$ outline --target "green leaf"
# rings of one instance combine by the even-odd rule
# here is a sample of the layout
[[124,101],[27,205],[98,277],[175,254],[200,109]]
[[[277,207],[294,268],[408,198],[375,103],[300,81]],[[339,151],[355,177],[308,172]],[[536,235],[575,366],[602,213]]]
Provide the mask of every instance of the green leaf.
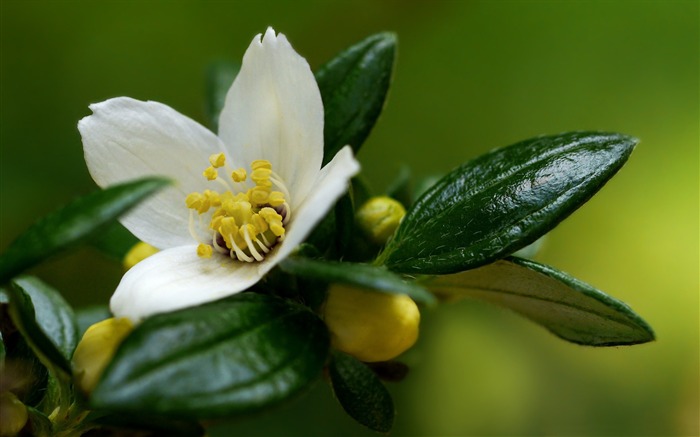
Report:
[[528,260],[512,257],[477,269],[455,274],[436,277],[426,284],[433,292],[454,297],[470,297],[510,309],[543,326],[559,337],[577,344],[599,346],[633,345],[654,340],[654,334],[649,325],[626,304],[554,268]]
[[94,324],[112,317],[109,307],[106,305],[96,305],[82,308],[76,310],[76,317],[79,335],[82,336],[90,326]]
[[96,234],[105,226],[127,211],[145,198],[166,185],[168,181],[161,178],[147,178],[113,186],[80,198],[37,221],[14,241],[0,258],[0,283],[3,283],[29,267],[68,247],[74,246]]
[[70,359],[78,340],[78,329],[74,314],[72,309],[58,292],[36,278],[30,277],[22,277],[13,281],[12,286],[9,290],[10,300],[9,312],[14,323],[27,341],[36,355],[48,369],[59,369],[70,376],[71,372]]
[[193,308],[151,317],[136,327],[120,346],[91,397],[91,406],[121,413],[151,414],[188,419],[212,418],[257,410],[288,399],[308,386],[320,375],[329,350],[328,332],[322,321],[306,308],[272,296],[252,293],[243,293],[227,299]]
[[207,70],[206,79],[206,115],[213,132],[218,132],[219,117],[225,103],[227,93],[240,69],[240,64],[227,60],[220,60],[211,64]]
[[624,164],[638,140],[621,134],[576,132],[551,136],[539,137],[493,151],[465,164],[448,174],[421,197],[407,215],[380,259],[393,271],[418,274],[449,274],[481,266],[502,258],[533,242],[550,230],[594,195]]
[[90,244],[116,261],[123,262],[124,258],[131,248],[141,241],[129,231],[119,222],[114,222],[109,225],[99,232],[98,237]]
[[431,305],[436,302],[436,298],[421,286],[413,282],[407,281],[382,267],[374,266],[368,264],[325,261],[294,256],[286,258],[280,265],[281,269],[285,272],[307,278],[315,279],[330,283],[340,283],[378,291],[391,294],[406,294],[417,302]]
[[13,280],[13,286],[18,287],[30,297],[35,314],[36,324],[66,359],[70,360],[78,341],[79,332],[75,314],[72,308],[61,295],[60,293],[36,277],[24,276]]
[[381,113],[391,81],[397,42],[395,34],[386,32],[373,35],[340,53],[316,72],[316,79],[323,99],[325,117],[324,138],[324,164],[330,161],[342,147],[349,144],[356,154],[359,150]]
[[375,431],[386,433],[390,431],[393,425],[395,411],[391,396],[374,372],[368,368],[365,364],[350,356],[339,352],[334,352],[329,367],[329,375],[334,393],[343,408],[350,416],[363,425]]

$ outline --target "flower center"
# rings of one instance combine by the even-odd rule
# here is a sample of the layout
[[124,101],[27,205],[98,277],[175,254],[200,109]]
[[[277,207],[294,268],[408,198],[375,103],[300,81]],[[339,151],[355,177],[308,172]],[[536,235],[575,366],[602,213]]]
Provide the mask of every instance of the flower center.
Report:
[[[291,209],[288,202],[290,196],[280,177],[273,171],[270,162],[266,160],[255,160],[250,164],[251,172],[249,178],[244,168],[233,170],[226,165],[226,159],[223,153],[209,156],[210,166],[204,170],[203,175],[208,181],[217,182],[223,187],[223,191],[206,190],[189,194],[184,201],[190,212],[190,234],[200,243],[197,249],[198,256],[208,258],[215,252],[226,255],[243,262],[261,262],[275,245],[284,239],[285,227],[291,217]],[[198,227],[195,221],[195,211],[198,215]],[[220,173],[231,175],[223,178]],[[273,187],[280,190],[274,192]]]

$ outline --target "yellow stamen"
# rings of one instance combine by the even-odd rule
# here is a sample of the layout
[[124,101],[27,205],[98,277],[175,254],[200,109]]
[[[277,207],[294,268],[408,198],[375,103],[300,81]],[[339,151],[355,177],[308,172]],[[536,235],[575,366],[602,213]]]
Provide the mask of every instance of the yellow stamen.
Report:
[[246,171],[244,168],[240,168],[232,172],[231,177],[234,182],[244,182],[246,179],[247,173],[246,175]]
[[203,176],[208,180],[211,181],[217,179],[218,175],[218,173],[216,169],[212,166],[210,166],[203,172]]
[[225,164],[225,157],[224,153],[220,153],[216,154],[212,154],[209,158],[209,161],[212,167],[217,168],[223,167]]
[[212,246],[211,246],[207,244],[199,244],[197,248],[197,255],[200,257],[205,258],[209,258],[212,256],[213,250]]
[[[250,164],[250,176],[243,167],[234,171],[226,165],[226,158],[222,152],[209,157],[210,166],[202,174],[208,180],[214,180],[224,187],[223,191],[206,190],[189,194],[184,201],[190,212],[190,233],[199,244],[197,248],[198,257],[210,258],[215,253],[228,253],[231,258],[244,262],[259,262],[264,260],[266,254],[270,253],[275,244],[283,239],[286,231],[285,226],[291,216],[286,188],[279,177],[272,169],[271,163],[266,160],[256,160]],[[238,183],[245,182],[248,176],[254,184],[253,188],[247,187],[239,192],[231,182]],[[217,169],[223,167],[231,174],[231,179],[219,178]],[[199,230],[195,228],[194,211],[199,214]],[[280,191],[271,191],[273,185]]]

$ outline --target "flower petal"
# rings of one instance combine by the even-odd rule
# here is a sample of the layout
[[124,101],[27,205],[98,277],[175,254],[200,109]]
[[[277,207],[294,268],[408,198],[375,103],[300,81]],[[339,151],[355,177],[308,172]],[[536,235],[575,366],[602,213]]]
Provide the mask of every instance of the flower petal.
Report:
[[219,121],[219,135],[239,166],[248,166],[253,160],[265,159],[271,162],[275,171],[280,175],[292,195],[291,205],[294,209],[303,201],[318,176],[323,156],[323,106],[319,90],[313,74],[306,60],[296,53],[283,34],[275,35],[273,28],[268,28],[263,38],[256,36],[245,53],[241,69],[228,93]]
[[206,187],[202,172],[208,165],[208,155],[224,151],[224,146],[215,135],[194,121],[165,105],[155,102],[144,102],[124,97],[120,97],[89,106],[94,114],[84,118],[77,124],[82,137],[86,162],[91,175],[97,184],[102,187],[145,176],[158,175],[170,177],[176,181],[176,185],[168,188],[144,202],[123,218],[122,223],[140,239],[161,249],[193,243],[188,231],[189,214],[184,202],[186,195],[194,191],[201,191]]
[[110,301],[111,310],[116,317],[127,317],[135,322],[154,314],[172,311],[213,301],[243,291],[257,282],[260,278],[257,264],[241,262],[216,254],[210,258],[197,257],[197,245],[172,248],[160,252],[137,264],[125,274]]
[[321,171],[313,186],[313,190],[299,206],[291,212],[293,214],[284,239],[272,254],[267,257],[260,265],[260,275],[263,275],[292,252],[296,247],[304,241],[318,223],[335,204],[338,199],[347,191],[350,179],[359,172],[360,166],[354,157],[350,146],[344,146],[336,155]]

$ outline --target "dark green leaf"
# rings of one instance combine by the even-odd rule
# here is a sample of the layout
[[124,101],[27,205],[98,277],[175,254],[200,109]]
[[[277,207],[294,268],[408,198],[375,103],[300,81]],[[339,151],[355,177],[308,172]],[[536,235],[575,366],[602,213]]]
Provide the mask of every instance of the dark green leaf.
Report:
[[396,50],[396,36],[392,33],[379,33],[364,40],[340,53],[316,72],[316,79],[323,99],[325,117],[324,138],[324,164],[330,161],[342,147],[349,144],[355,153],[359,150],[381,113],[390,84],[392,75]]
[[206,115],[213,132],[218,132],[219,118],[220,114],[224,106],[227,93],[240,69],[240,64],[232,61],[224,60],[220,60],[211,64],[207,70],[206,83]]
[[19,288],[29,295],[34,309],[37,325],[41,330],[58,349],[66,359],[70,359],[79,339],[79,333],[75,314],[72,308],[65,300],[60,293],[37,278],[29,276],[24,276],[13,280],[13,285]]
[[112,317],[112,315],[107,305],[97,305],[83,308],[76,310],[76,317],[79,335],[82,336],[88,328],[94,324]]
[[196,419],[218,417],[257,410],[285,400],[304,389],[319,376],[328,354],[329,340],[326,328],[322,321],[306,308],[272,296],[245,292],[228,299],[176,312],[154,316],[137,326],[121,345],[92,395],[92,406],[123,413],[164,415],[181,419]]
[[393,425],[395,411],[391,396],[374,372],[368,368],[365,364],[350,356],[339,352],[334,352],[332,361],[329,366],[329,374],[334,394],[346,412],[357,421],[363,425],[373,430],[386,433],[390,431]]
[[0,283],[3,283],[24,270],[38,263],[61,250],[75,245],[94,235],[108,224],[150,195],[167,184],[167,180],[160,178],[147,178],[110,187],[80,198],[39,220],[15,240],[0,258]]
[[550,230],[594,195],[624,164],[638,140],[619,134],[576,132],[532,139],[504,148],[495,150],[463,165],[450,173],[423,195],[408,213],[382,257],[383,262],[392,270],[407,273],[430,274],[444,274],[457,272],[484,265],[506,256],[531,243]]
[[113,222],[100,232],[98,236],[91,244],[100,251],[117,261],[123,262],[124,258],[131,248],[140,241],[119,222]]
[[316,260],[297,256],[285,259],[280,265],[282,269],[288,273],[307,278],[317,279],[329,283],[340,283],[392,294],[406,294],[417,302],[428,304],[434,304],[436,300],[434,296],[419,285],[414,282],[406,281],[399,276],[381,267],[365,264]]
[[346,253],[351,243],[352,238],[356,234],[355,229],[355,217],[353,201],[350,194],[347,193],[339,199],[334,208],[336,231],[335,229],[336,250],[340,257],[345,253]]
[[489,302],[512,310],[543,326],[559,337],[578,344],[597,346],[632,345],[654,340],[654,333],[646,322],[624,303],[554,268],[528,260],[512,257],[477,269],[455,274],[435,277],[427,284],[434,292],[454,297],[469,297]]
[[67,374],[71,374],[70,358],[77,343],[77,325],[71,308],[57,292],[36,278],[24,277],[13,281],[12,286],[9,290],[10,300],[9,313],[15,325],[29,344],[36,355],[47,368],[61,370]]

